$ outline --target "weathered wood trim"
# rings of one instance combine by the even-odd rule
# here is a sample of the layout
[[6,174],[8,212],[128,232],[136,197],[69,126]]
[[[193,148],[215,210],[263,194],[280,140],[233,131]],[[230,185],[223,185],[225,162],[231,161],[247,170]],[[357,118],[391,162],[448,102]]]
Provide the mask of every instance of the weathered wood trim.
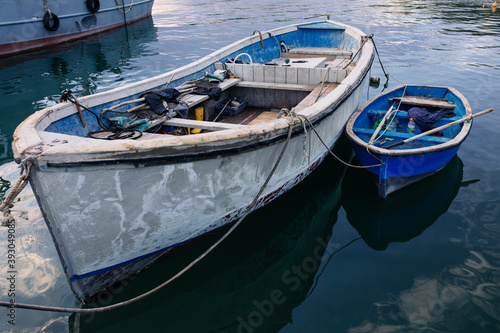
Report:
[[186,119],[178,118],[172,118],[174,119],[167,120],[163,123],[164,125],[171,126],[191,128],[198,128],[206,130],[223,130],[239,128],[245,127],[245,125],[234,124],[217,122],[203,121]]

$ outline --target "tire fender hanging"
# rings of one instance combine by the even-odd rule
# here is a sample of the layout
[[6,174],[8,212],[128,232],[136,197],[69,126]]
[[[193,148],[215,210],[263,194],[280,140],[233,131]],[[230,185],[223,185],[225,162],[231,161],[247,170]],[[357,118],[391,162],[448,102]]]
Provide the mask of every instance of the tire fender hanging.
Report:
[[99,0],[86,0],[86,5],[89,11],[92,13],[98,12],[100,8],[100,4]]
[[[50,10],[46,12],[43,18],[43,24],[45,28],[49,31],[56,31],[59,27],[59,23],[60,25],[59,19],[56,14],[50,12]],[[51,17],[53,21],[51,25],[50,19]]]

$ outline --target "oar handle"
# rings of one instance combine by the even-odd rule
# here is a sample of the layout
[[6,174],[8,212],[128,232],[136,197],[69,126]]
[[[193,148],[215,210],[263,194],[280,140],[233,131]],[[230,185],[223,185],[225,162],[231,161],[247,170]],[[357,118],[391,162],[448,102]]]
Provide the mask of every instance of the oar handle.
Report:
[[458,120],[452,122],[433,129],[427,131],[402,141],[393,144],[382,148],[386,149],[390,149],[406,143],[420,138],[424,136],[430,135],[437,132],[441,130],[452,126],[482,115],[483,115],[490,112],[494,110],[495,109],[491,108],[472,114],[468,115]]

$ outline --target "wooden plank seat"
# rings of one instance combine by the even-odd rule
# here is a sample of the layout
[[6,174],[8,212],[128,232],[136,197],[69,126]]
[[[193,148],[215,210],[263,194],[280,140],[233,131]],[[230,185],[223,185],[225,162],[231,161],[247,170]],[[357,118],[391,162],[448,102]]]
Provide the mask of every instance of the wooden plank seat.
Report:
[[[388,110],[368,110],[367,113],[369,117],[383,117],[387,111]],[[404,110],[401,110],[397,112],[396,116],[399,118],[404,119],[409,119],[408,112]],[[445,118],[441,118],[450,120],[450,122],[453,121],[461,119],[461,117],[459,116],[453,116],[455,117]]]
[[292,58],[299,57],[311,57],[326,56],[328,61],[337,58],[351,58],[353,53],[350,51],[338,48],[329,48],[307,47],[303,47],[301,48],[296,48],[290,49],[287,53],[283,53],[282,57],[288,57]]
[[[386,131],[383,135],[384,138],[390,138],[401,141],[412,137],[416,135],[403,132],[394,132]],[[439,144],[447,142],[451,139],[443,136],[425,136],[417,140],[426,142],[430,145],[435,144]],[[360,128],[353,128],[353,132],[357,135],[366,135],[371,136],[375,131],[374,129]]]
[[448,109],[452,110],[452,109],[456,108],[456,105],[447,101],[446,99],[442,99],[426,97],[418,96],[406,96],[402,97],[394,97],[388,99],[389,103],[397,102],[401,101],[402,104],[418,106],[427,107],[431,107]]
[[195,128],[199,128],[203,130],[209,130],[213,131],[220,130],[224,130],[238,128],[246,126],[244,125],[234,124],[217,122],[205,121],[177,118],[173,118],[163,122],[164,125],[178,127]]
[[[387,110],[369,110],[368,112],[367,110],[367,115],[371,118],[375,118],[382,119],[382,117],[386,114]],[[405,123],[409,120],[409,116],[407,111],[398,111],[396,115],[396,119],[400,120],[404,123]],[[440,124],[444,124],[449,123],[458,120],[462,118],[459,116],[453,116],[455,117],[445,118],[441,118],[439,121]]]

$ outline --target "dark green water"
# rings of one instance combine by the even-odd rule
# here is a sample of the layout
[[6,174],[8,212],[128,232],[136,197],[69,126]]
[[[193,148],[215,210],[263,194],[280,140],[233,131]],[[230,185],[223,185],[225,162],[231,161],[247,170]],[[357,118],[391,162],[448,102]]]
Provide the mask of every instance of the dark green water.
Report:
[[[453,86],[465,95],[475,112],[494,106],[497,111],[475,119],[471,133],[457,155],[443,171],[385,200],[380,200],[362,170],[348,169],[330,157],[299,186],[268,206],[254,214],[208,257],[175,282],[151,297],[119,310],[93,315],[70,315],[17,309],[15,326],[8,323],[7,309],[0,309],[0,331],[27,332],[427,332],[500,332],[500,115],[500,12],[491,11],[491,1],[280,1],[178,1],[156,0],[152,18],[124,29],[42,52],[0,60],[0,198],[17,177],[18,171],[13,161],[10,145],[14,128],[30,114],[56,102],[62,89],[70,88],[79,96],[106,90],[168,71],[199,58],[258,29],[262,31],[323,14],[332,14],[332,19],[353,25],[368,34],[373,34],[384,65],[391,75],[388,87],[403,83]],[[67,307],[80,307],[71,293],[51,239],[31,191],[26,189],[13,211],[16,217],[17,257],[16,302]],[[148,290],[169,278],[218,239],[220,234],[210,236],[149,269],[92,306],[101,306],[125,300]],[[0,300],[8,300],[7,229],[2,226],[0,236]],[[349,144],[342,139],[335,151],[346,160],[352,158]],[[365,90],[365,98],[381,92],[381,87]],[[375,62],[371,74],[383,77],[380,65]]]

